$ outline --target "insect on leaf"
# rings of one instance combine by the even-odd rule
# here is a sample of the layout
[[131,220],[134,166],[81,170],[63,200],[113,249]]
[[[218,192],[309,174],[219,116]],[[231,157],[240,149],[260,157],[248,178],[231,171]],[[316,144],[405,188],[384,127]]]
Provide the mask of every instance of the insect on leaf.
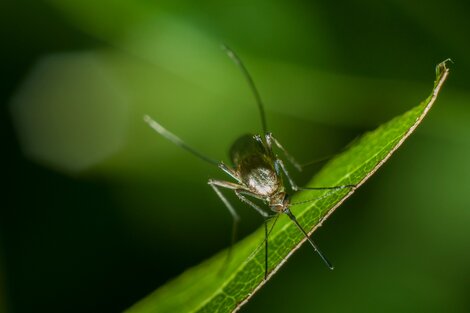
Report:
[[[265,281],[264,252],[262,244],[264,237],[263,229],[260,229],[234,246],[231,260],[223,272],[226,250],[187,271],[143,299],[127,310],[128,313],[160,312],[232,312],[237,310],[253,296],[286,261],[289,256],[307,240],[286,215],[281,215],[269,238],[269,275]],[[321,199],[293,207],[292,210],[296,215],[299,222],[311,235],[332,212],[361,185],[386,161],[417,127],[433,105],[449,71],[446,66],[447,60],[436,66],[436,78],[432,92],[422,103],[403,114],[394,118],[373,131],[366,133],[347,150],[328,162],[323,168],[310,182],[307,186],[333,186],[354,184],[357,188],[333,191],[299,192],[293,196],[292,203],[312,199],[312,194]],[[327,197],[321,196],[329,193]]]

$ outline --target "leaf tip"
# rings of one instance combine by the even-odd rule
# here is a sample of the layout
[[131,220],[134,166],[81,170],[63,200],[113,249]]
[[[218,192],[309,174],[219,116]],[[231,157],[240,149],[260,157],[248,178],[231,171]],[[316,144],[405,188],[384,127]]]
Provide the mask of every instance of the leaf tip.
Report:
[[449,69],[447,65],[449,63],[455,64],[451,58],[448,58],[438,64],[436,67],[436,75],[439,76],[444,72],[447,72]]

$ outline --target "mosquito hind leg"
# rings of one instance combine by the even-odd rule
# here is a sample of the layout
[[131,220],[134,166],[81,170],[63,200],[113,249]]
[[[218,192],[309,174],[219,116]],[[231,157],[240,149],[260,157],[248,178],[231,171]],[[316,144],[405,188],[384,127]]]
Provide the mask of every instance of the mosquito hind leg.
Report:
[[298,171],[302,171],[302,167],[298,161],[291,155],[288,152],[272,134],[273,133],[267,133],[265,136],[268,146],[271,150],[272,144],[272,142],[282,151],[287,159]]
[[[294,191],[303,190],[337,190],[347,188],[354,188],[357,186],[353,184],[342,185],[327,187],[300,187],[297,185],[289,174],[282,160],[278,159],[277,158],[276,163],[281,168],[288,180],[291,186]],[[285,155],[288,161],[294,165],[300,172],[304,167],[298,163],[295,158],[290,155],[280,143],[271,133],[266,133],[266,142],[271,149],[272,141]]]
[[292,178],[288,172],[282,160],[280,159],[276,159],[275,162],[275,166],[277,171],[279,171],[279,167],[281,169],[287,178],[291,186],[292,190],[296,191],[303,190],[338,190],[346,188],[354,188],[357,186],[352,184],[335,186],[327,187],[299,187]]

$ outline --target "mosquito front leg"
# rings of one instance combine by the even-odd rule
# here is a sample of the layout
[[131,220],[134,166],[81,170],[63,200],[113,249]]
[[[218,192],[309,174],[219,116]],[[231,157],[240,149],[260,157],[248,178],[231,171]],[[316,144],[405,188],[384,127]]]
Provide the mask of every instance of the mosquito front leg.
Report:
[[[240,184],[242,183],[240,178],[237,172],[233,169],[225,164],[226,163],[220,162],[218,166],[219,168],[227,174],[234,179]],[[231,189],[233,188],[227,187]]]
[[272,134],[273,133],[267,133],[265,136],[267,144],[270,149],[272,148],[272,142],[274,142],[277,147],[282,151],[287,159],[298,171],[302,171],[302,166],[296,160],[293,156],[289,154],[286,150],[280,143]]
[[351,184],[349,185],[343,185],[327,187],[299,187],[294,181],[289,174],[282,160],[280,159],[276,159],[275,163],[276,169],[281,168],[288,180],[291,186],[292,190],[296,191],[303,190],[337,190],[347,188],[353,188],[357,186]]
[[218,187],[226,188],[228,189],[235,190],[244,187],[235,183],[224,181],[209,179],[208,183],[213,189],[227,208],[232,216],[235,224],[236,223],[238,222],[240,218],[237,212],[226,198],[219,189]]
[[257,195],[243,189],[238,189],[234,191],[236,192],[235,193],[240,200],[245,203],[249,205],[253,208],[260,214],[264,217],[267,218],[271,216],[263,210],[257,205],[245,197],[244,195],[248,195],[259,199],[259,197]]
[[231,258],[231,254],[232,248],[236,240],[237,235],[237,231],[238,225],[240,218],[238,214],[234,208],[222,193],[218,187],[220,187],[234,190],[242,187],[243,186],[233,183],[224,181],[209,179],[208,183],[224,204],[229,211],[232,217],[232,225],[231,242],[230,247],[227,254],[226,259],[222,268],[225,268]]

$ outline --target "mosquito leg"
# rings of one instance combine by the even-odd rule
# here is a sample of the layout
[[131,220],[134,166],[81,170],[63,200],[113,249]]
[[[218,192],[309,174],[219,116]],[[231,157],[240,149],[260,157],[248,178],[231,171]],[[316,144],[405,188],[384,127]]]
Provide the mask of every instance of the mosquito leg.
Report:
[[218,196],[225,205],[229,211],[233,218],[234,224],[235,227],[236,225],[240,219],[240,218],[238,214],[234,208],[227,199],[218,188],[219,187],[235,190],[239,190],[242,186],[235,183],[217,180],[209,179],[208,183],[213,189]]
[[[265,278],[266,280],[269,272],[268,261],[268,240],[269,236],[273,230],[280,215],[281,214],[274,214],[276,215],[271,215],[270,217],[265,219],[265,237],[264,239],[250,255],[248,258],[250,259],[254,257],[254,256],[260,249],[264,244],[265,248]],[[268,223],[272,217],[273,218],[274,216],[274,220],[268,231],[266,232],[268,224]]]
[[264,223],[265,235],[264,243],[265,247],[265,279],[267,279],[268,271],[268,239],[269,235],[273,228],[276,222],[279,215],[277,214],[276,213],[276,218],[270,230],[268,232],[268,220],[273,216],[271,216],[254,203],[246,198],[243,194],[244,194],[258,198],[257,195],[254,194],[245,190],[235,190],[236,195],[240,198],[241,201],[246,203],[250,205],[264,217],[265,217]]
[[298,190],[338,190],[348,188],[354,188],[357,186],[353,184],[349,184],[347,185],[343,185],[327,187],[298,187]]
[[280,159],[276,159],[275,163],[275,167],[277,167],[281,169],[284,173],[288,180],[291,186],[291,187],[294,191],[305,190],[338,190],[348,188],[354,188],[357,186],[352,184],[335,186],[327,187],[299,187],[294,181],[289,174],[282,160]]
[[264,220],[265,230],[265,240],[264,238],[265,246],[265,281],[267,278],[269,270],[268,259],[268,250],[269,252],[268,245],[268,239],[270,234],[274,228],[279,216],[279,214],[276,214],[274,221],[271,227],[268,232],[268,224],[269,218]]
[[302,232],[313,248],[317,253],[326,265],[333,271],[334,267],[331,263],[326,257],[319,249],[315,243],[313,241],[308,235],[308,234],[302,227],[290,210],[289,208],[285,208],[283,212],[284,213],[291,219],[301,232]]
[[230,167],[225,164],[226,163],[220,162],[218,166],[219,168],[227,174],[234,179],[239,183],[241,184],[241,180],[237,172]]
[[315,165],[319,163],[324,162],[330,159],[331,159],[337,155],[338,154],[331,154],[329,155],[328,155],[314,159],[310,161],[306,162],[302,164],[301,165],[302,169],[303,169],[309,166]]
[[269,148],[273,147],[272,146],[272,142],[274,142],[277,147],[282,151],[287,159],[298,171],[302,171],[302,166],[296,160],[293,156],[289,154],[276,138],[271,134],[273,133],[267,133],[265,138]]
[[290,203],[290,206],[294,206],[297,205],[311,202],[315,201],[319,201],[323,199],[327,198],[335,192],[335,190],[331,190],[321,195],[321,196],[310,199],[297,202],[294,202]]
[[[336,186],[328,187],[298,187],[288,173],[288,172],[281,159],[277,159],[276,161],[281,168],[288,179],[291,186],[294,191],[303,190],[335,190],[347,188],[353,188],[357,186],[352,184]],[[294,165],[298,169],[296,170],[302,171],[303,165],[300,165],[285,149],[280,143],[271,133],[267,133],[266,136],[266,141],[270,149],[273,141],[277,147],[284,153],[288,161]],[[323,159],[328,159],[328,157]],[[309,165],[310,163],[305,164]]]
[[225,266],[222,268],[225,268],[229,261],[231,256],[232,248],[236,240],[238,225],[240,218],[238,214],[234,208],[222,193],[218,187],[226,188],[234,190],[239,188],[243,187],[234,183],[229,182],[210,179],[208,183],[224,204],[229,211],[232,217],[232,224],[231,243],[227,255],[225,262],[224,261]]
[[252,196],[256,198],[258,198],[256,195],[243,189],[239,189],[235,190],[235,193],[240,200],[245,203],[249,205],[253,208],[260,214],[267,219],[270,215],[267,213],[257,205],[245,197],[244,194],[247,195]]
[[345,146],[339,152],[321,157],[317,158],[305,163],[301,164],[302,169],[303,168],[323,162],[333,158],[339,155],[351,147],[356,143],[358,142],[360,137],[358,137],[360,136],[356,137]]
[[290,185],[291,185],[292,190],[297,191],[301,189],[294,181],[289,174],[282,160],[280,159],[276,159],[275,162],[275,168],[278,173],[279,173],[279,168],[283,171],[288,180]]
[[[268,238],[274,228],[275,225],[280,215],[280,214],[275,213],[277,214],[270,215],[267,219],[266,217],[265,221],[268,222],[273,218],[274,218],[274,220],[268,232]],[[261,247],[266,243],[263,242],[267,239],[265,237],[265,240],[258,245],[256,249],[252,252],[248,258],[251,259],[254,255],[254,254],[258,252]]]
[[265,241],[264,239],[265,245],[265,280],[267,279],[268,271],[268,235],[269,235],[268,228],[267,220],[266,218],[264,222],[265,236]]
[[144,115],[143,120],[153,129],[165,138],[173,143],[178,146],[182,148],[204,161],[217,166],[219,162],[205,155],[188,145],[181,139],[166,129],[164,127],[147,115]]

